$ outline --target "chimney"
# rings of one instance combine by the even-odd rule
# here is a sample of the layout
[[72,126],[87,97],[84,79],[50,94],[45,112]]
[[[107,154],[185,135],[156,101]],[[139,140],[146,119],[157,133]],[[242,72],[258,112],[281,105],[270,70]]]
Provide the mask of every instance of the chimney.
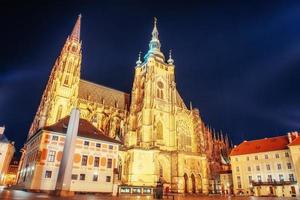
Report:
[[290,144],[292,141],[292,136],[290,132],[288,134],[288,140]]
[[5,128],[5,126],[1,127],[0,128],[0,135],[4,134]]

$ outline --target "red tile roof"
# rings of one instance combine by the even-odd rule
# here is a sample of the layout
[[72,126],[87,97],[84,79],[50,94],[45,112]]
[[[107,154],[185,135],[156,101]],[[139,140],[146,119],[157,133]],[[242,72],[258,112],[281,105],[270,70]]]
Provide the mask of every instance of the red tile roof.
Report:
[[[105,141],[122,144],[121,143],[121,142],[105,135],[103,131],[99,130],[95,127],[88,121],[84,119],[80,119],[78,131],[78,136],[83,137],[95,139]],[[56,123],[52,125],[44,127],[43,129],[45,130],[57,132],[66,134],[69,120],[71,118],[68,116],[60,120]]]
[[265,152],[272,151],[288,149],[288,146],[287,146],[289,143],[287,134],[286,136],[281,136],[269,138],[262,139],[250,141],[245,141],[240,144],[231,151],[230,156],[243,155],[248,154]]
[[300,136],[299,136],[291,142],[288,146],[291,146],[300,145]]

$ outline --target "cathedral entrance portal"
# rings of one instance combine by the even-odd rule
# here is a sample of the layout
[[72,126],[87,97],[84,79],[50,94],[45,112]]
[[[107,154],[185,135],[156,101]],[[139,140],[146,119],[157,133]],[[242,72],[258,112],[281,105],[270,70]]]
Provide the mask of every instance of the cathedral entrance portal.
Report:
[[188,177],[186,173],[184,175],[184,193],[188,193]]
[[192,183],[192,193],[196,193],[196,183],[194,174],[191,175]]

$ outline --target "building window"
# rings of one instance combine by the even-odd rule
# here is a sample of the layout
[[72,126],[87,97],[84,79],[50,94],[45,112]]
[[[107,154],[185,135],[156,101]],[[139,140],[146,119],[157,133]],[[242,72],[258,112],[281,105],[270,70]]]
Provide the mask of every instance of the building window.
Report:
[[109,149],[112,150],[113,149],[113,145],[109,145]]
[[58,108],[57,112],[56,121],[57,121],[61,118],[62,112],[62,106],[61,104]]
[[266,159],[268,159],[268,155],[266,153],[265,158]]
[[55,160],[55,156],[56,152],[51,150],[50,150],[48,154],[48,162],[54,162]]
[[268,182],[272,182],[272,175],[268,175]]
[[80,174],[80,180],[85,180],[85,174]]
[[292,169],[292,167],[291,163],[287,163],[287,167],[288,169]]
[[279,154],[275,154],[275,157],[278,158],[279,158]]
[[236,156],[235,161],[238,162],[238,158]]
[[284,181],[284,177],[281,173],[279,176],[279,181],[282,182]]
[[258,160],[258,156],[255,156],[255,160]]
[[99,157],[95,157],[94,162],[94,167],[99,167],[99,162],[100,158]]
[[64,85],[68,85],[69,83],[69,75],[67,75],[65,76]]
[[87,164],[87,159],[88,159],[87,155],[83,155],[82,158],[81,164],[82,166],[86,166]]
[[246,160],[249,161],[249,156],[248,157],[247,155]]
[[98,181],[98,176],[99,175],[95,174],[93,176],[93,181]]
[[236,167],[236,171],[239,172],[239,167]]
[[241,182],[241,177],[239,176],[237,176],[237,184],[239,189],[243,188],[242,187]]
[[266,168],[269,172],[270,168],[270,165],[268,164],[267,163]]
[[53,142],[54,141],[58,141],[58,136],[54,135],[52,137]]
[[111,182],[111,176],[106,176],[106,182]]
[[45,174],[45,178],[51,178],[52,174],[52,171],[46,171]]
[[259,171],[260,171],[260,166],[256,166],[256,170]]
[[96,147],[99,148],[101,147],[101,144],[100,143],[96,143]]
[[248,171],[250,172],[251,171],[251,167],[249,165],[248,167]]
[[289,174],[289,181],[294,182],[295,181],[294,176],[293,174]]
[[259,182],[263,181],[261,180],[261,176],[259,174],[257,177],[258,182]]
[[163,138],[163,126],[161,122],[158,122],[156,126],[156,131],[157,139],[162,140]]
[[112,168],[112,159],[110,158],[108,158],[107,163],[107,168]]
[[71,179],[73,180],[77,180],[78,179],[78,175],[76,174],[72,174]]
[[285,152],[285,157],[289,157],[289,153],[287,152]]
[[89,141],[84,141],[84,146],[89,146]]
[[248,177],[249,183],[250,185],[252,182],[252,176],[250,176]]
[[280,170],[281,170],[281,164],[277,164],[277,169]]

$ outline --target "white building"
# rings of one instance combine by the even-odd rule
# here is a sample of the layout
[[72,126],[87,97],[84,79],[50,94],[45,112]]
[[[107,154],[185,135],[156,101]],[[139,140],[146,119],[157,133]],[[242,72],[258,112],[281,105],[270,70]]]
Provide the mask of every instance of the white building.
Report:
[[250,141],[245,141],[233,149],[230,155],[231,159],[234,190],[235,194],[262,196],[283,196],[288,197],[295,196],[299,196],[299,188],[296,177],[295,168],[288,145],[297,135],[291,136],[281,136]]
[[[80,119],[79,123],[78,134],[76,141],[76,146],[73,159],[73,166],[70,191],[77,192],[104,192],[111,193],[113,189],[113,181],[114,169],[117,168],[118,156],[118,151],[120,142],[105,135],[86,120]],[[43,191],[50,192],[56,189],[57,180],[61,159],[62,159],[64,143],[68,125],[69,117],[65,117],[53,125],[43,128],[30,137],[26,144],[26,149],[18,183],[20,185],[25,189],[33,191]]]

